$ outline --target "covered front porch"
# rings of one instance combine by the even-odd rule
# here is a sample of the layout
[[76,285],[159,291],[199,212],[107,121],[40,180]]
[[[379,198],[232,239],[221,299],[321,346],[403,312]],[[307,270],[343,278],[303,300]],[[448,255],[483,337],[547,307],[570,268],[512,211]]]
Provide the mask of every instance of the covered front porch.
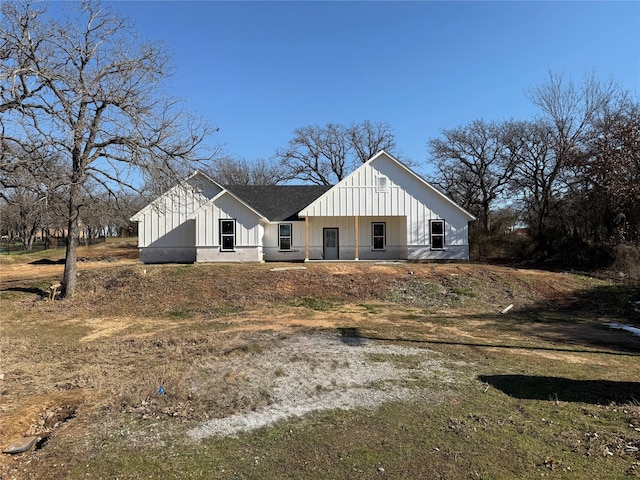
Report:
[[407,221],[405,216],[392,216],[378,217],[370,216],[328,217],[305,217],[305,261],[320,260],[403,260],[408,258],[407,243]]

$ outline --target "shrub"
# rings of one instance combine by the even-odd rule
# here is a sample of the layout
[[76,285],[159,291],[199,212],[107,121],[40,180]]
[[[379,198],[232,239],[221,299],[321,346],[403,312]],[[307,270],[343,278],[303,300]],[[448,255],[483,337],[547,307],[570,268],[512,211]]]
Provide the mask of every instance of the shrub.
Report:
[[614,260],[613,267],[616,272],[624,273],[630,280],[640,280],[640,246],[629,244],[620,244],[614,248]]

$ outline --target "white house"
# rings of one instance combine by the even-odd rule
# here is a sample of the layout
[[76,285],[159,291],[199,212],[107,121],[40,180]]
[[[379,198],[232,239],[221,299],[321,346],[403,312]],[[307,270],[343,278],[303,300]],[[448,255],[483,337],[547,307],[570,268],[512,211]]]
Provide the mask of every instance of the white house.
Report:
[[144,263],[178,262],[236,262],[332,260],[388,260],[469,259],[468,223],[476,218],[386,152],[381,151],[334,186],[222,186],[200,172],[196,172],[134,215],[130,220],[138,222],[140,257]]

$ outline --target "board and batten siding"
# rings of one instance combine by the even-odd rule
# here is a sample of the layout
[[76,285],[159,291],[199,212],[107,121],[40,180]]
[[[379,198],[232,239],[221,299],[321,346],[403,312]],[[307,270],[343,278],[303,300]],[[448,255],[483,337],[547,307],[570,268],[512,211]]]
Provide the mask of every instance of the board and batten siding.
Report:
[[[308,217],[316,223],[319,217],[368,217],[385,218],[402,217],[406,218],[406,244],[409,258],[461,258],[468,257],[468,223],[473,217],[422,179],[384,152],[364,164],[301,212],[300,215]],[[425,248],[430,242],[430,220],[440,219],[445,221],[445,248],[450,247],[450,252],[431,253]],[[353,241],[353,225],[348,229],[340,229],[340,244],[344,245]],[[380,182],[381,178],[386,179],[383,186]],[[353,220],[347,220],[347,225],[352,224]]]
[[224,191],[223,193],[199,209],[194,215],[196,222],[196,247],[219,247],[220,243],[219,219],[232,219],[236,221],[235,242],[236,246],[251,247],[261,245],[263,230],[258,215]]
[[[196,226],[195,238],[196,256],[196,262],[251,262],[262,261],[262,238],[264,234],[264,229],[260,221],[261,217],[230,194],[225,191],[200,208],[193,216]],[[235,247],[233,251],[220,251],[220,219],[227,220],[235,220]]]
[[[197,172],[134,215],[131,220],[139,223],[139,243],[141,259],[145,263],[168,262],[206,262],[323,259],[323,233],[325,228],[338,228],[339,259],[468,259],[468,222],[475,218],[386,152],[381,151],[332,188],[328,190],[298,214],[307,221],[271,222],[250,204],[220,186],[206,175]],[[220,219],[235,219],[234,249],[220,249]],[[285,251],[280,250],[278,244],[278,223],[291,223],[293,228],[292,249]],[[444,248],[430,248],[430,229],[432,220],[444,220]],[[371,225],[375,222],[385,222],[385,248],[373,250]]]
[[[300,261],[305,259],[306,243],[305,245],[306,234],[304,221],[284,221],[280,222],[267,223],[264,225],[263,248],[264,261]],[[290,250],[279,250],[279,224],[292,224],[292,242]]]
[[193,225],[185,225],[191,215],[220,191],[220,187],[204,181],[196,176],[191,178],[184,183],[174,187],[136,214],[131,220],[138,221],[139,237],[139,248],[152,247],[168,248],[173,247],[194,247]]
[[[390,217],[402,216],[407,218],[407,245],[429,245],[429,220],[440,219],[445,220],[445,240],[447,245],[460,245],[466,243],[466,234],[468,217],[462,214],[459,208],[434,191],[428,185],[394,162],[374,161],[355,171],[300,214],[311,217],[326,216]],[[378,177],[387,177],[387,186],[382,192],[378,186]]]

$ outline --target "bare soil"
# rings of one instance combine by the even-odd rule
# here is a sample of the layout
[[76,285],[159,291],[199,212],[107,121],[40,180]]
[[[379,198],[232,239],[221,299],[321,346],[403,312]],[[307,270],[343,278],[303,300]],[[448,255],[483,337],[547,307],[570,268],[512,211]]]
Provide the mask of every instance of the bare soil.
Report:
[[[90,457],[131,419],[162,421],[164,438],[172,432],[190,432],[192,438],[229,434],[325,408],[371,407],[385,401],[428,396],[434,400],[443,398],[431,380],[469,382],[467,368],[440,355],[449,348],[482,348],[490,354],[561,361],[584,365],[615,364],[620,352],[640,353],[640,339],[623,331],[605,329],[606,321],[634,322],[635,318],[623,300],[597,303],[616,294],[616,288],[598,280],[566,274],[466,263],[437,264],[311,263],[304,269],[272,271],[287,264],[239,265],[141,265],[133,245],[81,248],[77,297],[47,302],[47,284],[59,281],[63,267],[58,257],[28,261],[0,258],[1,327],[0,348],[0,446],[4,448],[15,438],[34,434],[43,438],[35,451],[20,455],[0,455],[0,478],[63,478],[77,456]],[[142,439],[132,435],[129,441],[144,444],[162,441],[152,434]],[[366,392],[361,402],[354,401],[358,392]],[[412,374],[422,379],[411,388]],[[510,314],[498,313],[512,303]],[[353,351],[352,340],[364,347]]]

